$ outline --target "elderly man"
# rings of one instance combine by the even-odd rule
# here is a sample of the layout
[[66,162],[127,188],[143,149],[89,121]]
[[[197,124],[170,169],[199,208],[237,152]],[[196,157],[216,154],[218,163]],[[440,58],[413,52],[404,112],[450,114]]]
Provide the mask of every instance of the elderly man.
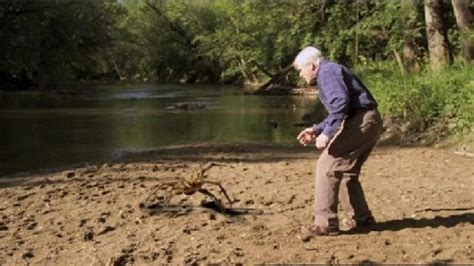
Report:
[[322,122],[302,131],[297,138],[304,145],[314,141],[318,149],[324,149],[317,163],[315,186],[315,212],[314,223],[302,228],[304,240],[317,235],[334,235],[339,233],[339,221],[337,216],[338,206],[338,195],[347,217],[341,221],[347,229],[368,228],[376,223],[367,204],[359,179],[361,168],[374,146],[382,130],[382,121],[377,108],[377,102],[360,79],[344,66],[324,59],[321,52],[313,47],[307,47],[298,54],[294,62],[294,67],[300,72],[300,76],[310,83],[316,81],[321,102],[323,103],[329,114]]

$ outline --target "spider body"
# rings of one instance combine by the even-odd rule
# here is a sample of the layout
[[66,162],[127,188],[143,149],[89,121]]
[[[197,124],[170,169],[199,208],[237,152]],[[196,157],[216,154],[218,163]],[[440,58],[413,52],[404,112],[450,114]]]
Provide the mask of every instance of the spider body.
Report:
[[216,196],[203,186],[207,185],[216,186],[220,189],[220,191],[225,197],[230,206],[232,202],[226,191],[220,182],[214,181],[206,180],[207,176],[207,171],[214,166],[219,165],[215,163],[208,163],[203,166],[189,178],[179,178],[175,180],[163,183],[156,186],[153,190],[151,194],[145,201],[144,205],[147,206],[157,205],[153,203],[150,204],[151,200],[156,198],[159,191],[165,190],[165,196],[160,198],[163,202],[163,206],[169,205],[171,198],[175,195],[184,194],[188,196],[192,195],[198,192],[207,196],[213,201],[222,213],[225,213],[226,209],[220,200]]

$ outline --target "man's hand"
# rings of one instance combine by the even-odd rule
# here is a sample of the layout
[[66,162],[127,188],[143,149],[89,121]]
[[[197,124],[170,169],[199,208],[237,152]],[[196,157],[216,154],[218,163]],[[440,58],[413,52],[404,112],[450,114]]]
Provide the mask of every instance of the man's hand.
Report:
[[316,147],[319,149],[323,149],[328,145],[329,141],[329,136],[328,138],[325,134],[321,134],[317,137],[316,142]]
[[315,140],[316,136],[316,134],[313,129],[314,128],[306,128],[306,129],[300,132],[297,138],[298,141],[305,146],[309,143]]

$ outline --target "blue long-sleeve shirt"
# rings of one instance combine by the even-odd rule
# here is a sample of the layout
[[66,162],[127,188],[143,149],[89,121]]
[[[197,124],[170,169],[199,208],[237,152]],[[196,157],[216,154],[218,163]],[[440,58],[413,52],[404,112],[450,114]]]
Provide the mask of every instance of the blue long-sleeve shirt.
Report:
[[318,134],[322,133],[330,138],[334,136],[341,126],[342,122],[350,112],[355,112],[359,109],[371,107],[376,109],[377,105],[376,100],[357,76],[350,71],[347,67],[324,59],[320,64],[316,76],[317,85],[319,90],[319,96],[321,101],[327,110],[329,114],[322,122],[313,126],[313,130]]

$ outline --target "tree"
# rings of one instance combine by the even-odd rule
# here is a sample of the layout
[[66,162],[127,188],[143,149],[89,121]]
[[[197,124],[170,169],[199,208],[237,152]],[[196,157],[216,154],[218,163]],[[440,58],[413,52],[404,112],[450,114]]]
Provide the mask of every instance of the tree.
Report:
[[[297,85],[298,79],[290,65],[300,49],[309,45],[319,47],[328,59],[337,61],[349,66],[359,66],[376,61],[397,63],[401,72],[420,69],[429,44],[430,60],[434,70],[451,63],[452,52],[458,52],[463,46],[464,58],[471,60],[473,56],[472,7],[469,0],[452,0],[453,9],[448,4],[449,0],[402,0],[398,1],[376,0],[338,1],[331,0],[311,1],[223,0],[160,0],[32,1],[4,0],[0,3],[0,79],[42,81],[50,83],[66,79],[70,80],[108,78],[135,80],[155,79],[161,82],[214,83],[232,83],[248,85],[257,88],[265,88],[275,83],[279,85]],[[462,42],[446,38],[456,38],[460,34]],[[459,32],[454,26],[458,20]],[[450,51],[450,41],[455,49]]]
[[452,4],[457,24],[459,28],[461,35],[461,41],[463,53],[463,57],[466,62],[471,62],[474,57],[474,39],[472,31],[472,25],[473,21],[472,10],[468,9],[471,2],[470,0],[452,0]]
[[422,5],[419,5],[420,1],[414,0],[401,0],[401,11],[400,18],[401,22],[405,26],[404,33],[405,31],[404,37],[403,50],[404,66],[410,71],[415,71],[417,72],[421,70],[422,59],[423,55],[423,43],[424,37],[422,33],[424,30],[424,22],[422,18]]
[[430,59],[430,64],[433,71],[440,71],[444,67],[452,63],[452,55],[449,48],[449,44],[443,18],[442,1],[440,0],[425,0],[424,8],[425,14],[426,27],[427,37]]
[[110,43],[111,39],[111,34],[114,30],[117,16],[122,11],[116,2],[109,0],[79,2],[81,1],[15,1],[11,0],[0,3],[0,67],[0,76],[4,76],[6,80],[11,80],[15,83],[29,83],[25,87],[35,84],[41,87],[55,88],[59,82],[66,80],[75,80],[83,78],[90,78],[93,74],[98,72],[97,66],[100,59],[97,55],[103,53]]

